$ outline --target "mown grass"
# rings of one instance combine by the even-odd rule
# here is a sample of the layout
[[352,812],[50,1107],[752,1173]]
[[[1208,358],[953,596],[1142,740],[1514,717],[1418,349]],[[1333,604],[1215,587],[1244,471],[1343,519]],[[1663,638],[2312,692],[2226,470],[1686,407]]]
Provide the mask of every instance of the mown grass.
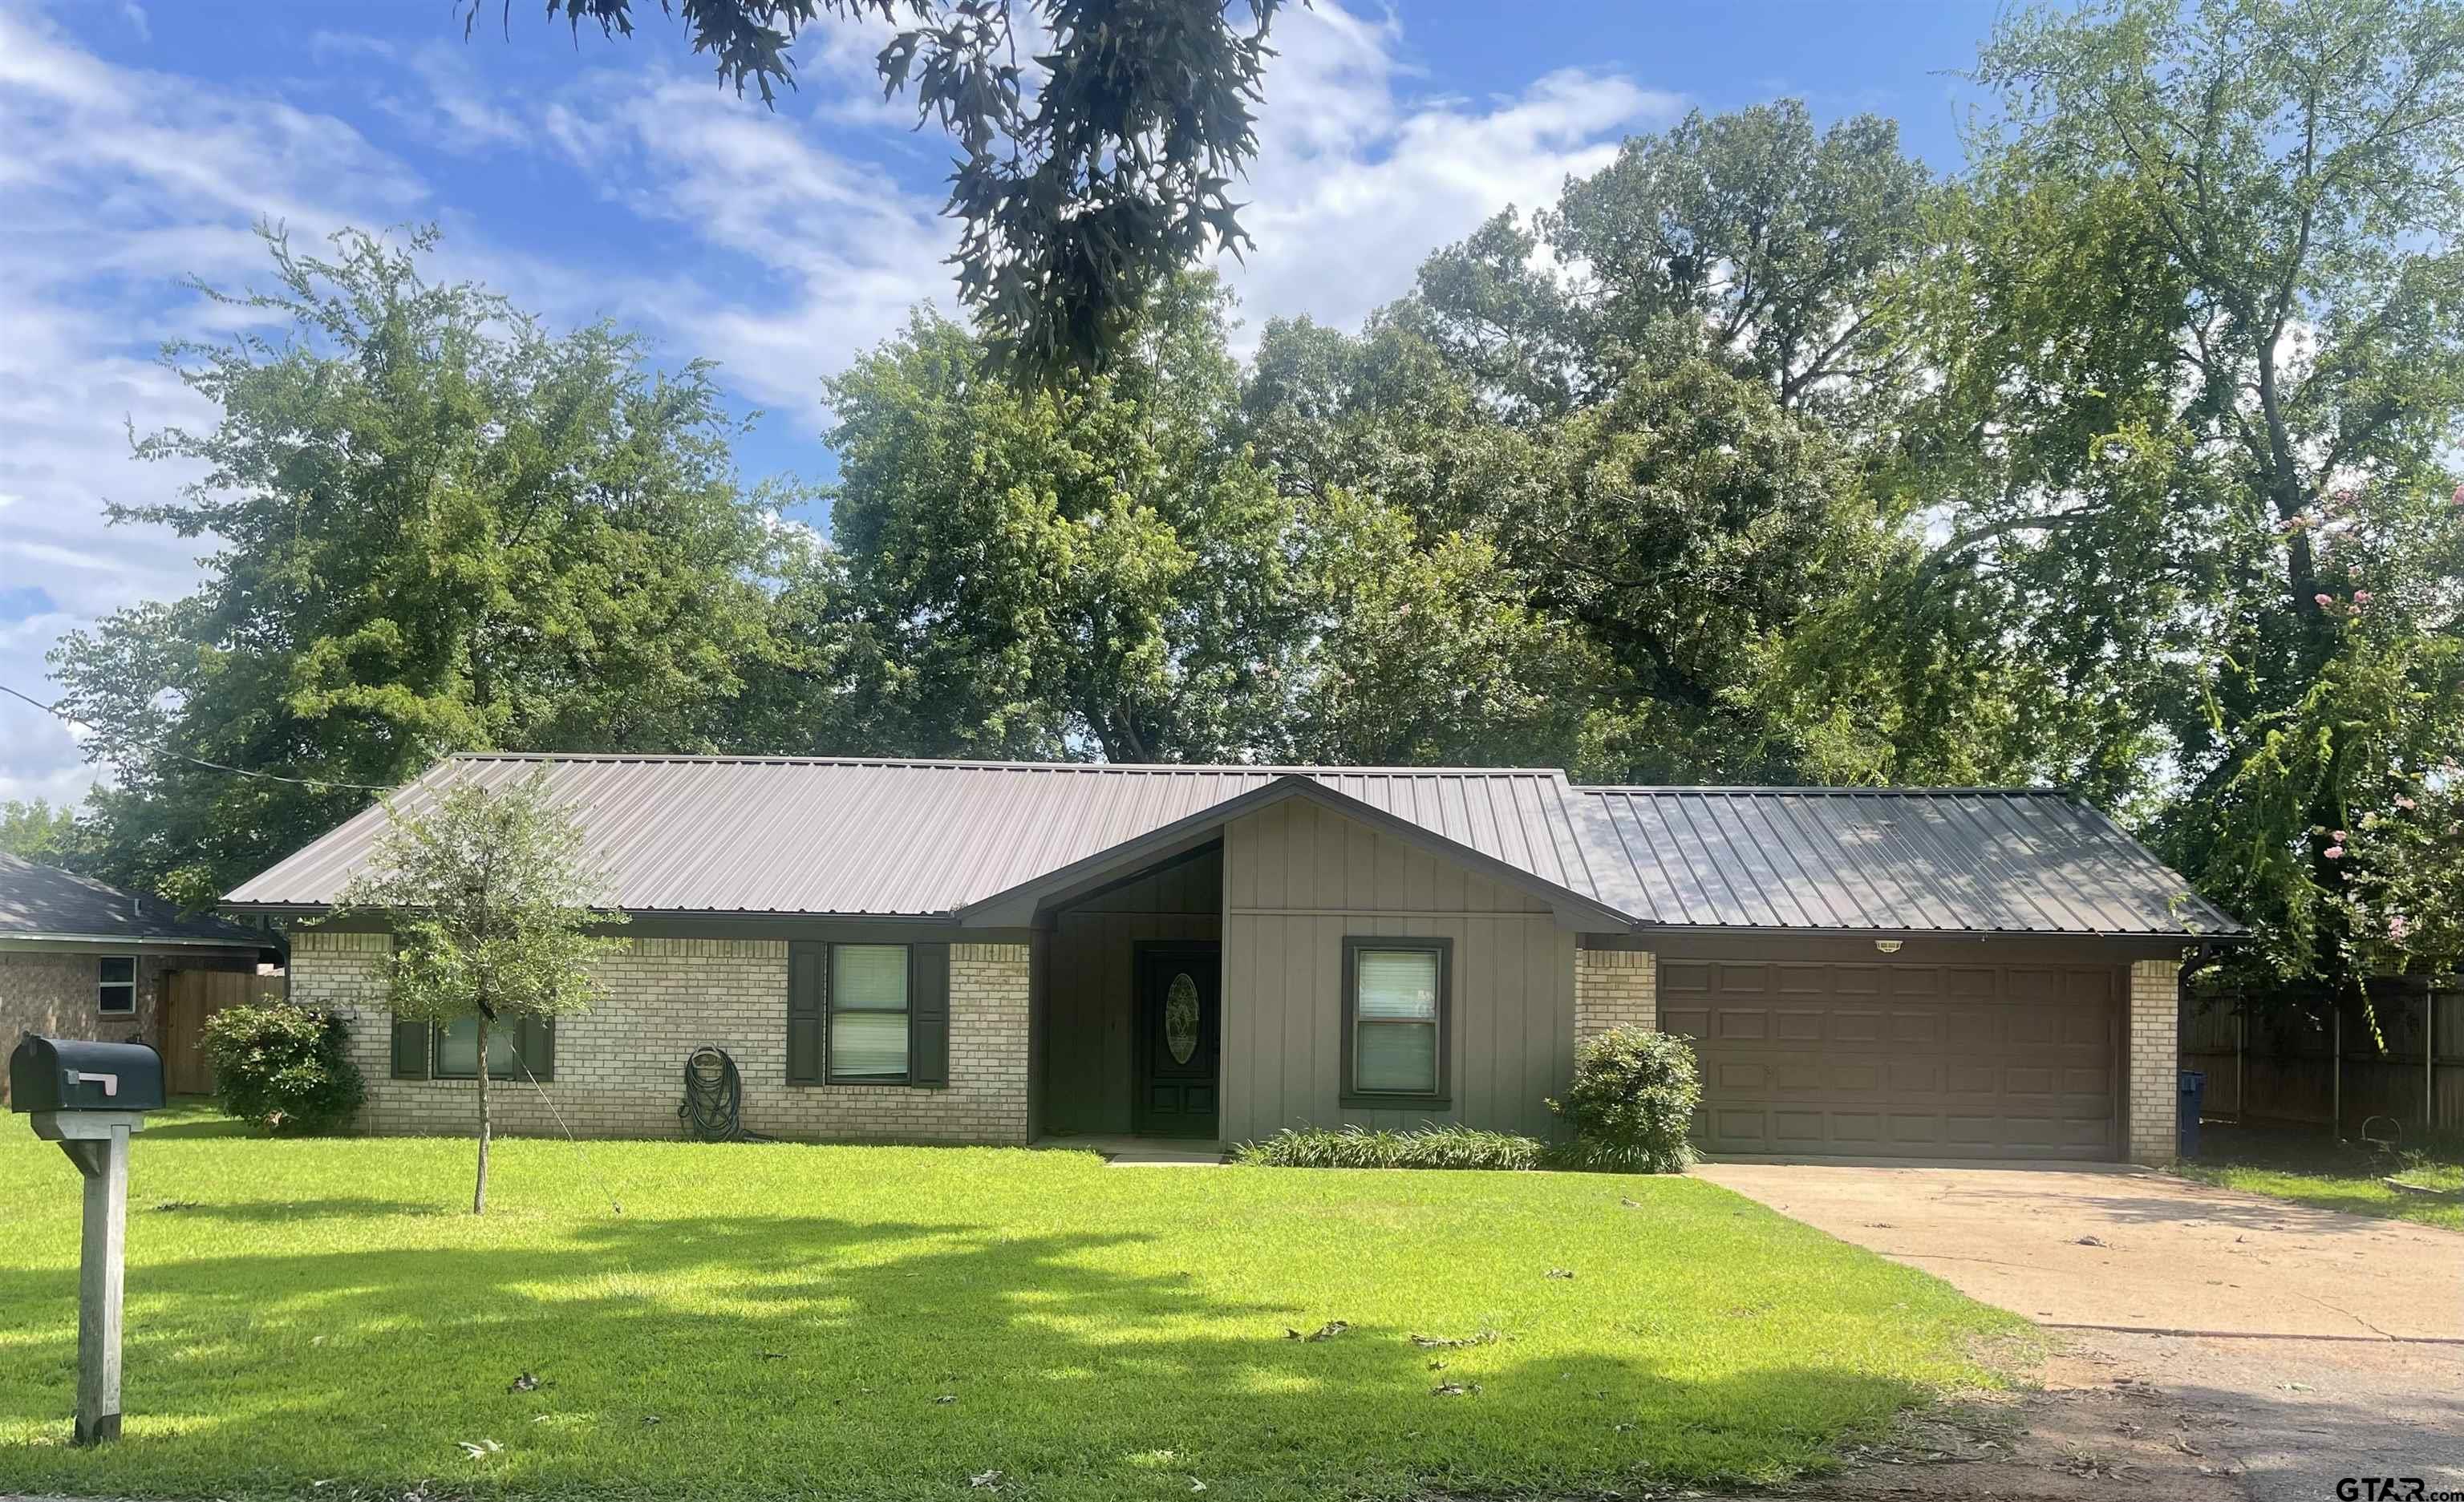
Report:
[[[2453,1136],[2420,1149],[2386,1149],[2327,1140],[2324,1132],[2223,1128],[2204,1126],[2199,1159],[2176,1165],[2179,1172],[2203,1182],[2309,1206],[2464,1230],[2464,1147]],[[2389,1178],[2446,1194],[2409,1194],[2384,1182]]]
[[71,1448],[78,1197],[69,1163],[11,1118],[0,1143],[0,1492],[251,1497],[403,1494],[617,1498],[1136,1498],[1281,1499],[1588,1493],[1647,1482],[1778,1481],[1945,1388],[1992,1381],[1971,1353],[2019,1322],[1701,1181],[1565,1174],[1111,1168],[1085,1153],[595,1143],[585,1171],[563,1142],[502,1142],[488,1218],[465,1214],[473,1147],[461,1140],[257,1142],[194,1111],[142,1136],[132,1156],[124,1439],[96,1452]]

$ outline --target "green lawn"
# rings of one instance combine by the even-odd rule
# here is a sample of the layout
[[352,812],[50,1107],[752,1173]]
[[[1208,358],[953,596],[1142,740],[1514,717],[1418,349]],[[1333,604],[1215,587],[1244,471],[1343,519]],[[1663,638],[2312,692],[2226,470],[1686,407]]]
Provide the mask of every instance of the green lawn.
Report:
[[[1590,1492],[1644,1481],[1777,1480],[1946,1388],[1993,1381],[1973,1353],[2020,1322],[1700,1181],[1576,1175],[1106,1167],[1087,1154],[963,1149],[592,1143],[585,1172],[563,1142],[500,1143],[489,1217],[465,1214],[472,1145],[459,1140],[256,1142],[192,1109],[137,1141],[131,1196],[125,1439],[98,1453],[71,1448],[77,1198],[72,1166],[11,1118],[0,1145],[0,1493],[345,1497],[429,1483],[434,1496],[967,1498],[986,1471],[1008,1497],[1268,1499]],[[1322,1341],[1287,1338],[1339,1319],[1350,1328]],[[594,1172],[622,1199],[620,1218],[594,1190]]]
[[2199,1160],[2177,1165],[2179,1171],[2199,1181],[2319,1208],[2399,1219],[2464,1230],[2464,1195],[2410,1195],[2383,1182],[2389,1177],[2432,1189],[2464,1190],[2464,1144],[2450,1139],[2424,1150],[2390,1152],[2329,1141],[2322,1129],[2298,1131],[2223,1128],[2211,1123],[2204,1126]]

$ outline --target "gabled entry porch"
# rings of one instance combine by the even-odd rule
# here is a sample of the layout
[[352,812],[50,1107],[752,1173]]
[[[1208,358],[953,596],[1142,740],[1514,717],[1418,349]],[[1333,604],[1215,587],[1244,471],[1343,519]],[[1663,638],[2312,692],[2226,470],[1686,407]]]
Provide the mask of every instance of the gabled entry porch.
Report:
[[1052,906],[1045,915],[1045,969],[1034,1048],[1039,1136],[1064,1143],[1073,1138],[1170,1140],[1200,1144],[1216,1142],[1221,1118],[1222,969],[1221,957],[1223,850],[1219,838],[1182,851]]

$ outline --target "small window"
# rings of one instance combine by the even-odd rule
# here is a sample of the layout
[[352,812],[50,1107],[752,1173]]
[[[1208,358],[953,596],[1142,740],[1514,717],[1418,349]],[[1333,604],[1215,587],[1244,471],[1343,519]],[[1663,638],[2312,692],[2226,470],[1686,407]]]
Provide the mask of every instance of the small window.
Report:
[[103,956],[99,961],[98,1011],[106,1014],[133,1014],[136,1011],[136,959],[129,956]]
[[1348,940],[1344,994],[1346,1091],[1364,1104],[1443,1104],[1446,1098],[1446,1029],[1449,946],[1443,941]]
[[833,945],[831,948],[827,991],[828,1041],[827,1076],[832,1082],[869,1083],[903,1083],[909,1076],[909,949],[903,945]]
[[[476,1078],[478,1017],[464,1016],[434,1028],[434,1078]],[[541,1078],[548,1078],[544,1059],[525,1059],[521,1043],[525,1032],[535,1030],[543,1034],[553,1022],[498,1022],[492,1026],[489,1040],[489,1073],[492,1079],[521,1078],[525,1065]]]

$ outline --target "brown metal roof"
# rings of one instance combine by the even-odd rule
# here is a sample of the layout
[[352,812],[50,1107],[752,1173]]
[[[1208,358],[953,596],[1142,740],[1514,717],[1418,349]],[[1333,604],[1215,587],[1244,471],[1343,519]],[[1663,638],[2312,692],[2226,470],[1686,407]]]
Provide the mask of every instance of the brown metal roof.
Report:
[[[613,904],[628,910],[891,915],[948,914],[1296,775],[1581,897],[1591,893],[1560,774],[1552,771],[1150,766],[818,759],[470,754],[446,759],[396,795],[397,806],[414,816],[457,780],[495,786],[540,774],[552,798],[576,809],[591,854],[610,876]],[[386,816],[374,806],[229,894],[231,903],[275,906],[330,904],[371,848]]]
[[[610,876],[612,904],[628,910],[901,916],[949,915],[1063,874],[1126,843],[1204,824],[1205,814],[1296,778],[1482,857],[1603,917],[1648,925],[2131,934],[2232,933],[2238,927],[2202,902],[2168,906],[2186,884],[2094,812],[2048,792],[1575,788],[1556,770],[1144,766],[843,759],[471,754],[441,761],[395,797],[414,816],[457,780],[495,786],[538,774],[553,798],[577,810],[591,854]],[[231,893],[231,903],[271,906],[328,905],[371,848],[385,815],[374,806]]]
[[2097,811],[2054,791],[2038,789],[1661,788],[1576,788],[1575,805],[1586,843],[1603,853],[1600,899],[1644,925],[1806,930],[2232,936],[2246,931]]

